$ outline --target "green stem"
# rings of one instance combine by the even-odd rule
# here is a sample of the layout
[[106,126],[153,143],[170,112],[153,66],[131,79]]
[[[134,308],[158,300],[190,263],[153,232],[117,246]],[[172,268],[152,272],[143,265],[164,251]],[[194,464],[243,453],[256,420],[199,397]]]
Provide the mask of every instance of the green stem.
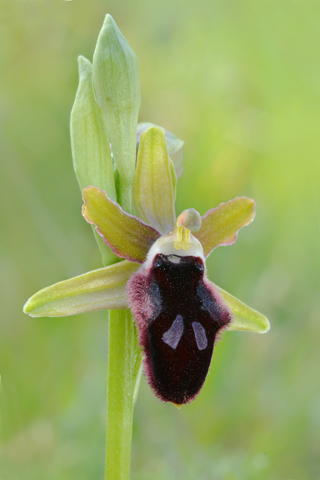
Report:
[[126,310],[111,310],[109,314],[108,378],[107,383],[107,415],[106,476],[106,480],[128,480],[130,476],[131,440],[132,434],[132,425],[135,389],[139,376],[141,361],[139,348],[135,326],[130,311]]
[[131,214],[133,209],[132,199],[133,181],[128,181],[122,180],[120,185],[120,189],[119,194],[120,197],[118,201],[121,206],[126,212]]

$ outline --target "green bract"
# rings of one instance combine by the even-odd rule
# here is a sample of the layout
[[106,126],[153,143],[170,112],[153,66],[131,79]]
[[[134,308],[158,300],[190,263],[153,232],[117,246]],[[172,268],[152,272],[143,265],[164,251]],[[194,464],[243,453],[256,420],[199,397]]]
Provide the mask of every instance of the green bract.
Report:
[[106,191],[111,199],[117,201],[116,191],[113,172],[114,172],[108,135],[106,124],[103,118],[102,112],[95,100],[92,83],[92,66],[89,60],[81,56],[78,58],[79,72],[79,85],[74,104],[72,109],[70,126],[71,136],[71,143],[74,168],[81,190],[91,184]]
[[[108,136],[106,125],[103,118],[101,110],[95,100],[94,95],[92,81],[92,64],[85,58],[81,56],[78,58],[79,70],[79,85],[72,111],[70,124],[71,142],[73,161],[74,168],[79,184],[81,190],[87,186],[93,184],[98,187],[104,189],[112,200],[117,200],[110,146]],[[113,263],[118,260],[109,247],[105,245],[101,237],[94,231],[103,259],[104,265]]]

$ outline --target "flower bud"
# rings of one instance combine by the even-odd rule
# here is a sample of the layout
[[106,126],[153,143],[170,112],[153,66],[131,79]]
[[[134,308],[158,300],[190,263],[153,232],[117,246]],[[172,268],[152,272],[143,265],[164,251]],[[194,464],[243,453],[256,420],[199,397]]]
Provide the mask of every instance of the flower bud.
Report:
[[127,211],[131,211],[131,192],[134,176],[136,157],[136,143],[137,121],[140,104],[140,94],[138,68],[138,62],[135,54],[122,34],[111,16],[107,15],[98,39],[93,59],[93,83],[97,101],[102,111],[106,124],[115,164],[119,172],[120,180],[120,203]]

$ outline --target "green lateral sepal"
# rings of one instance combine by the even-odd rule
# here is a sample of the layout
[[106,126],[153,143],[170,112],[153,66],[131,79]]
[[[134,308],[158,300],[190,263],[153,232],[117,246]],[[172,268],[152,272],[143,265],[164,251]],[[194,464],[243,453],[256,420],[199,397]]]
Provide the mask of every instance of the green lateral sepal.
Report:
[[93,311],[105,309],[128,309],[126,297],[126,285],[129,278],[139,267],[138,265],[127,261],[122,261],[116,264],[96,270],[87,273],[55,284],[39,291],[26,302],[23,312],[33,317],[51,317],[68,316]]

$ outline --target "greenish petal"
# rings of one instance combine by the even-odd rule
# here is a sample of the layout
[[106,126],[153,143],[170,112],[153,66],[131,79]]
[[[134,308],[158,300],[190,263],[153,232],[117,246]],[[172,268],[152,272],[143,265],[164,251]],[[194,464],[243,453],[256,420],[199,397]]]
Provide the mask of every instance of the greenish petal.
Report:
[[[184,142],[169,131],[165,130],[165,135],[169,157],[172,160],[175,172],[177,178],[179,178],[183,170],[182,166],[183,162],[183,150]],[[143,122],[138,124],[137,135],[137,145],[139,145],[140,137],[141,133],[142,133],[152,126],[156,126],[155,124],[147,122]]]
[[93,81],[97,101],[102,111],[107,127],[109,139],[111,143],[113,156],[120,178],[120,197],[119,201],[126,211],[132,212],[132,195],[136,158],[136,142],[137,122],[140,105],[140,93],[138,67],[138,62],[134,52],[110,15],[106,15],[104,23],[99,35],[93,59]]
[[239,229],[249,224],[253,219],[255,214],[254,210],[255,204],[253,200],[245,197],[238,197],[228,202],[220,204],[218,207],[210,210],[202,217],[202,225],[199,231],[193,235],[202,243],[205,256],[208,256],[215,247],[223,245],[230,245],[236,241]]
[[117,255],[133,262],[143,263],[151,246],[160,236],[157,231],[137,218],[128,214],[116,203],[109,199],[105,192],[97,188],[90,186],[83,190],[83,197],[84,203],[82,213],[85,219],[90,223],[95,225],[97,231],[103,238],[106,244],[110,246]]
[[134,205],[138,216],[162,233],[165,233],[172,229],[175,222],[175,209],[174,205],[175,197],[173,186],[171,164],[168,154],[164,130],[160,127],[152,126],[140,135],[140,140],[134,186]]
[[[70,122],[71,142],[73,162],[74,168],[78,181],[81,190],[89,185],[94,185],[106,191],[111,199],[116,201],[116,193],[112,160],[108,137],[105,123],[103,119],[102,113],[94,97],[92,82],[92,64],[85,58],[81,56],[78,58],[79,70],[79,84],[74,104],[72,109]],[[94,229],[94,234],[98,243],[103,259],[105,265],[113,263],[118,259],[110,248],[103,241]]]
[[66,316],[104,309],[124,309],[128,308],[126,297],[126,284],[131,275],[139,268],[137,264],[125,261],[89,272],[85,274],[63,281],[41,290],[31,297],[24,306],[24,313],[34,317],[51,317]]
[[270,328],[270,324],[268,319],[264,315],[253,309],[227,292],[216,285],[215,285],[227,307],[231,310],[232,314],[232,321],[227,330],[248,331],[260,333],[264,333],[268,332]]

